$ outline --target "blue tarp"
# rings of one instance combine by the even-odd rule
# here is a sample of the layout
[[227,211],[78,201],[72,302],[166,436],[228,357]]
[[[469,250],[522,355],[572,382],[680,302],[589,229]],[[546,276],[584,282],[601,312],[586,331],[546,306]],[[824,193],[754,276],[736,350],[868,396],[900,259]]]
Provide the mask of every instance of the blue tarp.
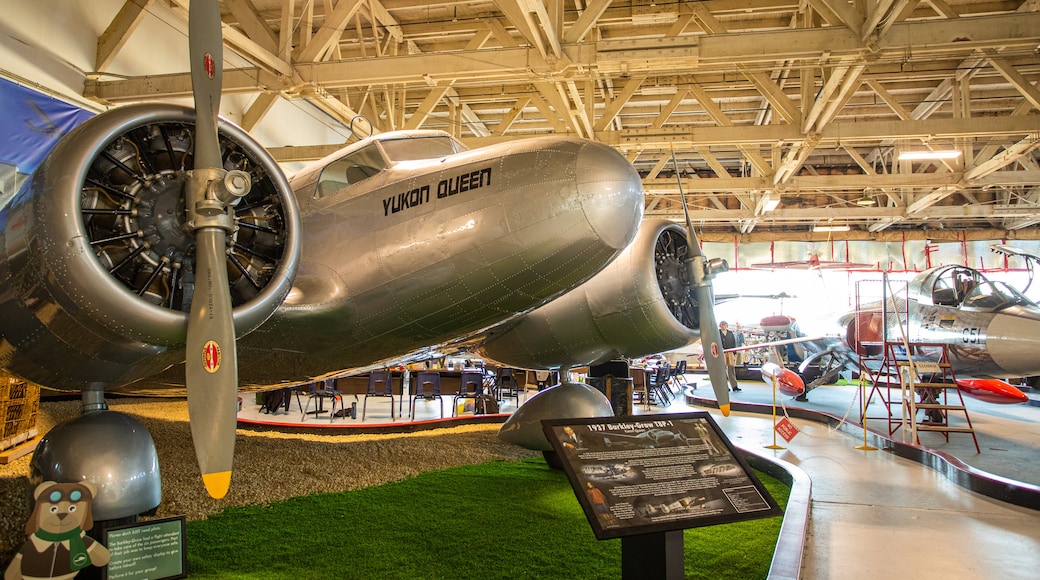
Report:
[[0,78],[0,163],[5,163],[15,167],[19,173],[28,174],[32,173],[60,138],[73,128],[95,114],[6,80]]

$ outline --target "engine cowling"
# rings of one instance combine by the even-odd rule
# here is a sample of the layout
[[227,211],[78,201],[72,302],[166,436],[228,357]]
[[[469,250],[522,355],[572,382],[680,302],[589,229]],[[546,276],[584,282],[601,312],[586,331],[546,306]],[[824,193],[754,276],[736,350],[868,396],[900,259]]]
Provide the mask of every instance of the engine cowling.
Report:
[[[147,104],[121,107],[86,121],[62,139],[38,169],[31,183],[0,214],[0,316],[1,320],[0,366],[28,379],[53,388],[108,387],[135,381],[181,362],[194,283],[194,239],[186,230],[183,186],[192,165],[194,110],[180,106]],[[236,333],[238,337],[258,327],[275,311],[290,290],[300,255],[300,218],[296,202],[285,176],[270,155],[240,128],[222,119],[219,128],[224,169],[241,169],[252,177],[252,191],[234,208],[235,228],[228,236],[228,267]]]
[[868,311],[846,315],[839,320],[839,324],[844,328],[843,339],[844,344],[855,351],[858,356],[876,356],[881,353],[884,336],[884,316],[878,312]]
[[548,304],[529,313],[507,330],[490,337],[480,350],[481,354],[500,363],[523,368],[555,368],[599,363],[618,358],[635,358],[678,348],[699,338],[698,307],[693,296],[684,261],[688,248],[683,227],[666,220],[646,220],[641,224],[635,240],[607,267],[584,284]]

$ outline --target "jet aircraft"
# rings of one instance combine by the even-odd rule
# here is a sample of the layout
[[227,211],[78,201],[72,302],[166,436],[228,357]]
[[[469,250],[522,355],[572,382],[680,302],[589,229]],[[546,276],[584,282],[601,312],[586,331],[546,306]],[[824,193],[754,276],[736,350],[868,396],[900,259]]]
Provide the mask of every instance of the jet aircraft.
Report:
[[[158,506],[158,467],[149,436],[127,418],[106,410],[104,392],[187,392],[193,438],[206,491],[218,498],[226,494],[231,477],[237,392],[302,383],[350,371],[358,372],[414,361],[475,344],[507,343],[531,318],[569,292],[582,294],[598,312],[607,307],[615,335],[644,304],[646,292],[657,292],[655,316],[669,316],[684,328],[667,331],[685,342],[701,326],[715,333],[710,280],[726,266],[704,258],[690,228],[656,222],[638,232],[644,200],[640,177],[624,157],[608,146],[569,137],[535,138],[469,150],[446,132],[416,131],[377,134],[353,144],[287,179],[267,152],[243,130],[218,117],[222,53],[217,2],[197,0],[190,6],[189,37],[195,110],[161,103],[118,107],[83,123],[60,141],[25,187],[0,212],[0,368],[50,388],[83,392],[84,418],[49,432],[32,463],[41,478],[90,477],[105,481],[93,508],[98,519],[127,518]],[[666,349],[637,335],[610,348],[636,356]],[[612,351],[591,348],[546,366],[586,363]],[[586,327],[572,329],[567,339],[587,346],[604,338]],[[498,358],[515,365],[534,358],[520,348]],[[611,263],[613,280],[581,286]],[[566,311],[545,318],[555,330],[568,324]],[[74,451],[83,440],[108,453]],[[656,273],[653,259],[668,266]],[[630,259],[614,260],[626,248]]]
[[[1006,283],[990,280],[977,270],[964,266],[946,265],[926,270],[908,282],[905,295],[900,292],[887,301],[891,307],[883,311],[877,308],[847,314],[840,321],[845,330],[844,342],[859,354],[874,354],[875,345],[887,336],[889,341],[899,340],[901,323],[906,330],[906,342],[945,345],[954,373],[961,379],[997,379],[1040,375],[1040,306]],[[983,397],[1008,402],[1023,402],[1027,398],[1013,386],[1009,391],[1002,381],[961,386],[965,394],[981,388]]]
[[[1002,378],[1040,376],[1040,306],[1006,283],[990,280],[976,269],[958,265],[944,265],[924,271],[909,281],[904,289],[882,301],[863,305],[856,311],[843,315],[838,322],[844,331],[837,337],[814,337],[798,339],[812,353],[799,365],[799,372],[804,374],[809,365],[818,364],[822,374],[808,384],[797,385],[801,378],[779,364],[776,372],[764,373],[770,379],[775,374],[785,386],[781,391],[793,396],[802,396],[818,386],[834,380],[840,372],[859,369],[861,356],[878,357],[886,337],[889,342],[905,342],[945,346],[959,387],[964,394],[992,403],[1013,404],[1027,401],[1027,396]],[[936,360],[941,353],[941,346],[929,350],[921,349],[928,360]]]

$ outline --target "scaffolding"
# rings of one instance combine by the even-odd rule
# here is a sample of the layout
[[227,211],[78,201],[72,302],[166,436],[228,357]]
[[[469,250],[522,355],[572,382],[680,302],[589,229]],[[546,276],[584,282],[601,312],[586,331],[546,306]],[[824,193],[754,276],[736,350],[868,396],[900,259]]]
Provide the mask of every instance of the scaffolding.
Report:
[[[878,302],[865,302],[857,282],[855,331],[857,339],[872,335],[865,325],[874,324],[874,330],[880,330],[881,340],[872,342],[860,340],[856,343],[860,361],[860,371],[872,386],[861,409],[861,423],[865,428],[868,418],[886,421],[889,436],[901,429],[911,441],[920,445],[919,432],[940,432],[948,443],[950,433],[971,434],[977,453],[980,449],[950,361],[948,347],[942,343],[909,341],[906,325],[907,302],[904,281],[902,299],[888,297],[901,295],[897,292],[890,292],[891,288],[886,279],[883,283],[882,299]],[[883,416],[867,416],[867,409],[876,395],[886,411]],[[963,424],[951,424],[951,414],[954,418],[963,417]],[[890,336],[890,328],[898,329],[899,337]],[[882,329],[877,328],[878,321],[886,321]]]
[[[872,385],[865,408],[876,394],[887,411],[888,434],[892,435],[901,428],[915,444],[920,444],[919,432],[937,432],[942,434],[947,442],[951,433],[971,434],[977,453],[980,448],[966,407],[949,359],[947,345],[939,343],[906,343],[889,341],[884,344],[884,356],[877,370],[872,372],[868,366],[861,366],[861,372],[866,372]],[[951,416],[963,418],[963,425],[951,424]],[[875,417],[861,417],[865,425],[866,419]]]

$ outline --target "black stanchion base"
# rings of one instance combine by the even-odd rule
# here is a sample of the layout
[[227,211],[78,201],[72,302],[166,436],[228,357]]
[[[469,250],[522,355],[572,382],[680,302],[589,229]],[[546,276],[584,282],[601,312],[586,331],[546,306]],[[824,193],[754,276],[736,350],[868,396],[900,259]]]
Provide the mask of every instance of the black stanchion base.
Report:
[[670,531],[636,535],[622,537],[622,580],[680,580],[684,578],[683,529]]
[[562,471],[564,468],[563,463],[561,459],[558,454],[553,451],[542,451],[543,457],[549,467],[555,470]]

